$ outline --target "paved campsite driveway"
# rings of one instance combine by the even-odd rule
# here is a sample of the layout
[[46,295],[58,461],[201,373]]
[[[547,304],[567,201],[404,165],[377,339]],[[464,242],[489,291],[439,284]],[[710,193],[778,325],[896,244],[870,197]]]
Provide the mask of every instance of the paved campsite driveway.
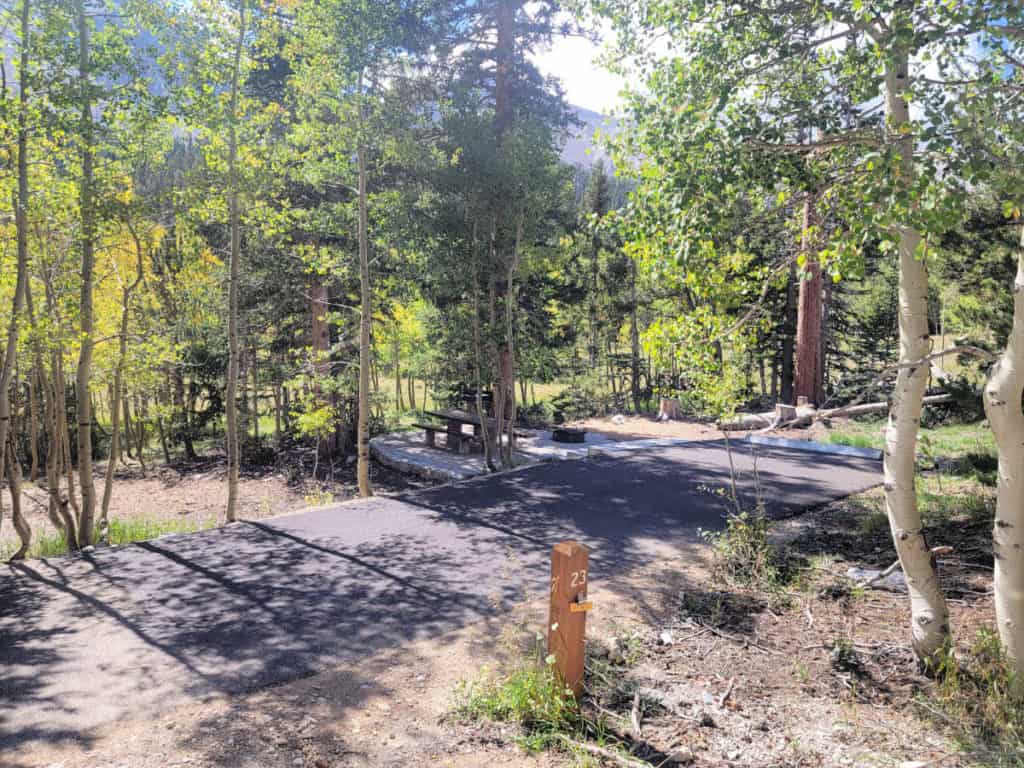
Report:
[[[721,443],[694,443],[683,447],[535,466],[516,472],[385,498],[346,503],[289,516],[96,552],[92,557],[56,558],[0,568],[0,751],[29,742],[79,738],[86,730],[124,717],[147,717],[206,694],[242,692],[308,674],[329,664],[357,660],[377,650],[464,626],[494,612],[494,601],[513,601],[528,590],[543,590],[550,545],[574,537],[591,546],[594,578],[611,579],[668,547],[693,541],[697,528],[719,526],[724,505],[714,491],[728,483],[729,463]],[[773,514],[792,512],[874,486],[881,480],[877,461],[761,447],[756,464],[764,496]],[[749,446],[733,452],[742,487],[751,495],[753,486]]]

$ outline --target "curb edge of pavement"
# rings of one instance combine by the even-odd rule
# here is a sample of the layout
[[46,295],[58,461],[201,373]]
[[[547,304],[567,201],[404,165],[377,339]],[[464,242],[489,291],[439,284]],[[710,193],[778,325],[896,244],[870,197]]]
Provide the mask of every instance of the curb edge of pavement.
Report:
[[875,460],[882,460],[882,451],[878,449],[864,448],[839,444],[824,443],[808,440],[796,440],[785,438],[748,435],[746,439],[749,443],[769,447],[777,447],[793,449],[816,453],[850,456]]

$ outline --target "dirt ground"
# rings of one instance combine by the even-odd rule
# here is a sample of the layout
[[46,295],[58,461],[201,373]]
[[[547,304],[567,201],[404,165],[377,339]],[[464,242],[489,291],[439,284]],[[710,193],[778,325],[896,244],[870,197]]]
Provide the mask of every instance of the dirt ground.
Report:
[[[588,692],[583,711],[604,721],[638,755],[654,765],[745,766],[834,766],[951,767],[974,765],[955,749],[950,738],[917,702],[931,683],[916,672],[908,642],[906,596],[877,590],[855,591],[843,576],[850,565],[885,567],[895,557],[886,530],[863,532],[872,492],[790,519],[775,536],[807,574],[777,599],[712,580],[710,548],[701,544],[612,584],[594,578],[589,596],[595,607],[588,620]],[[355,665],[340,666],[294,683],[231,698],[213,698],[174,710],[155,722],[124,722],[96,733],[92,743],[40,749],[21,755],[10,765],[55,768],[166,768],[328,768],[382,766],[550,768],[580,764],[567,753],[526,754],[517,746],[515,725],[461,722],[451,715],[458,683],[523,658],[546,622],[544,597],[533,594],[512,610],[443,637],[393,648]],[[990,556],[975,552],[943,559],[942,572],[959,638],[970,639],[976,627],[992,623]],[[640,734],[632,732],[632,701],[639,701]],[[951,521],[948,535],[963,535],[964,521]]]
[[595,417],[573,422],[571,426],[605,434],[614,439],[625,440],[655,438],[680,438],[694,440],[712,440],[721,438],[721,433],[713,423],[694,420],[679,420],[660,422],[653,416],[624,415],[613,417]]
[[[613,417],[595,417],[573,422],[571,426],[601,433],[615,440],[627,440],[657,438],[677,438],[689,440],[721,440],[725,435],[711,421],[692,419],[681,419],[662,422],[650,415],[621,415]],[[814,433],[806,429],[797,430],[773,430],[771,436],[804,440],[815,439]],[[738,439],[743,437],[746,433],[734,432],[729,435]]]

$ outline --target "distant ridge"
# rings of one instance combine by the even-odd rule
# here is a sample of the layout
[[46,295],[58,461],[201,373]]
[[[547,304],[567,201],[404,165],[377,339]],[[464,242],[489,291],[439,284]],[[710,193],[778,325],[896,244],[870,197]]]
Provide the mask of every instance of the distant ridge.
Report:
[[610,171],[611,162],[604,147],[594,141],[594,134],[599,128],[602,133],[617,134],[619,129],[618,120],[582,107],[572,106],[581,125],[572,127],[562,151],[562,160],[567,163],[587,167],[602,159]]

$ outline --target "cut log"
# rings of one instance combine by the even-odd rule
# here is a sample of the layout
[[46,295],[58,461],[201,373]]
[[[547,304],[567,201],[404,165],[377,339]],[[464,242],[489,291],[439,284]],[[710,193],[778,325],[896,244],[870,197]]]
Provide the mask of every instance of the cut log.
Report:
[[776,423],[774,411],[762,414],[737,414],[735,420],[728,422],[721,422],[717,425],[721,431],[749,431],[761,429],[768,429],[774,427]]
[[797,408],[791,405],[780,403],[778,403],[775,408],[775,418],[777,423],[787,422],[797,418],[798,417]]

